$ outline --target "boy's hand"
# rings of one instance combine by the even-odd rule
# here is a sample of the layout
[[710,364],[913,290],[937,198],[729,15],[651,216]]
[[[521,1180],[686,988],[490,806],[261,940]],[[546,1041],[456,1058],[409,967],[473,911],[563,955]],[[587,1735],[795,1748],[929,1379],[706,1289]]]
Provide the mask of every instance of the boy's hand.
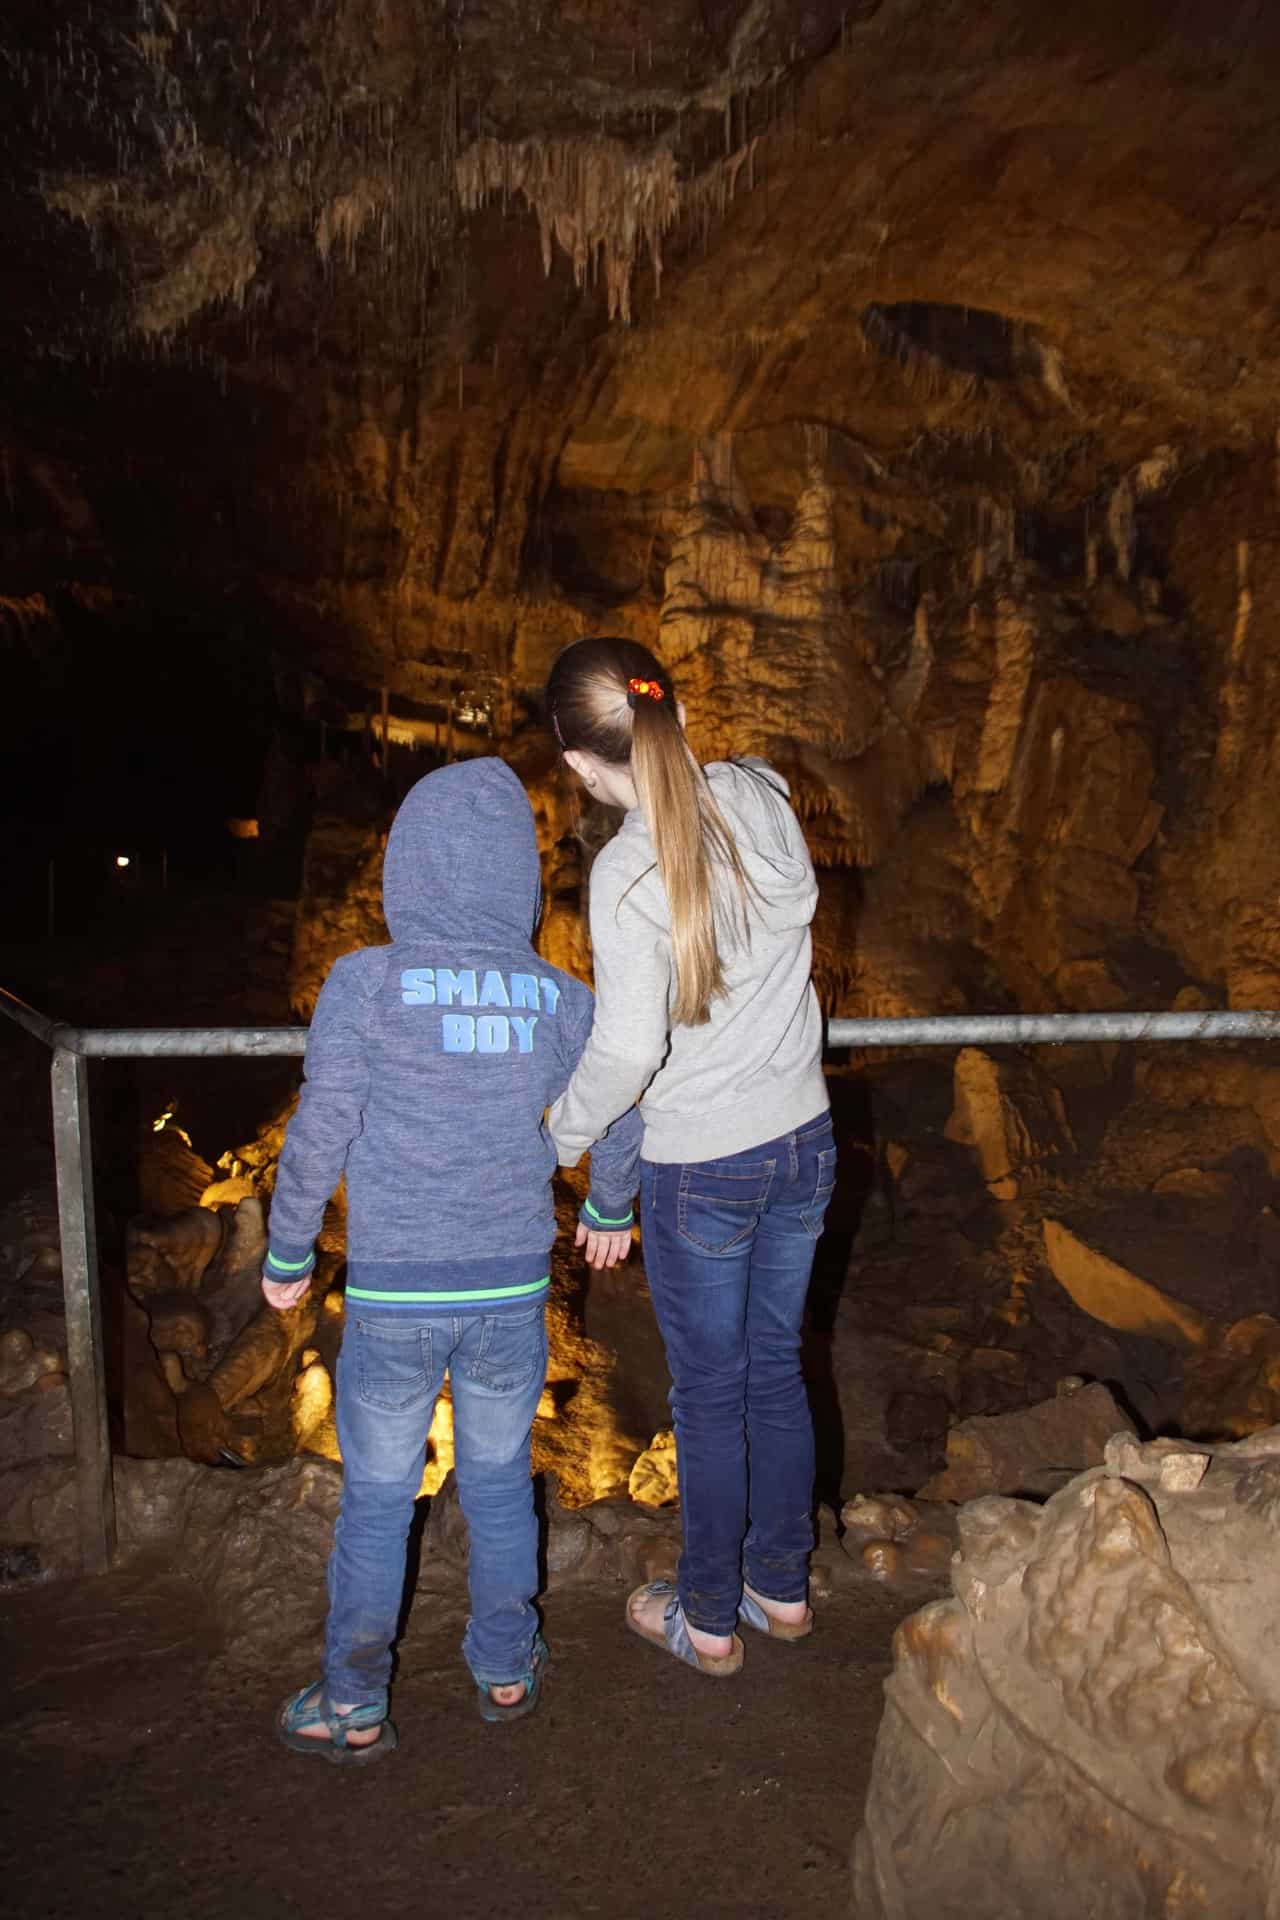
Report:
[[631,1247],[631,1228],[618,1231],[602,1231],[589,1229],[584,1223],[579,1222],[575,1242],[576,1248],[583,1249],[586,1263],[593,1268],[600,1269],[612,1267],[626,1259]]
[[305,1297],[311,1286],[313,1275],[309,1273],[297,1281],[283,1282],[271,1279],[264,1274],[261,1283],[263,1296],[270,1306],[279,1311],[284,1311],[296,1305]]

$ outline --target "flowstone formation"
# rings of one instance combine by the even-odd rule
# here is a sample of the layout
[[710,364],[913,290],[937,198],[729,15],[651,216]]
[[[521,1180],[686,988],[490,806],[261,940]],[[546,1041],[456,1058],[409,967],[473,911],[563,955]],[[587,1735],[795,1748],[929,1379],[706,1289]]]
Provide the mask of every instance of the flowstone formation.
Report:
[[1095,1911],[1117,1920],[1179,1915],[1216,1920],[1268,1920],[1280,1911],[1274,1827],[1280,1724],[1273,1599],[1280,1492],[1280,1429],[1216,1448],[1119,1434],[1107,1447],[1105,1464],[1080,1476],[1043,1506],[991,1496],[961,1508],[952,1598],[931,1604],[899,1628],[863,1827],[855,1851],[855,1906],[861,1920],[997,1920],[1032,1911],[1057,1920]]

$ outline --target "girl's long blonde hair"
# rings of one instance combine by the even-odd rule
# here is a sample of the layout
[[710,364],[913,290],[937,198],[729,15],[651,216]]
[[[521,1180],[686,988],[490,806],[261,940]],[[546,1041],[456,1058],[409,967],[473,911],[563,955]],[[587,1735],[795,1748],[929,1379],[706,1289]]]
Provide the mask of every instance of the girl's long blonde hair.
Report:
[[[685,741],[670,677],[655,656],[639,642],[603,636],[570,644],[553,663],[546,690],[547,713],[561,751],[584,750],[613,766],[628,767],[654,848],[669,907],[676,992],[671,1011],[674,1024],[699,1025],[708,1020],[711,1000],[726,991],[715,918],[716,870],[734,877],[745,923],[750,884],[731,830],[715,802],[707,778]],[[658,689],[660,697],[628,690],[634,680]]]

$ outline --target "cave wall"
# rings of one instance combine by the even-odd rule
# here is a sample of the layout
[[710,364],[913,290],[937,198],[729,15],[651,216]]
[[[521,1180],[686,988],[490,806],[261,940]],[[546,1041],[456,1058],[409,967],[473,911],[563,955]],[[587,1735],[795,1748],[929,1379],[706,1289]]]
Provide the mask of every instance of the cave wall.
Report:
[[[380,701],[419,729],[479,676],[503,690],[501,744],[530,775],[549,856],[555,953],[583,966],[566,809],[533,739],[532,702],[549,658],[567,638],[607,628],[657,644],[679,677],[699,751],[764,750],[788,772],[824,881],[818,972],[832,1009],[876,1012],[1168,1002],[1185,987],[1234,1005],[1276,1004],[1280,941],[1271,831],[1276,330],[1268,192],[1280,155],[1273,111],[1280,24],[1254,5],[1084,6],[1062,20],[1018,6],[663,1],[640,25],[596,4],[437,6],[426,0],[316,0],[309,8],[113,5],[57,22],[23,0],[14,19],[4,143],[20,190],[2,216],[15,269],[0,383],[0,636],[37,704],[98,645],[122,655],[141,620],[198,606],[204,626],[185,637],[191,691],[235,728],[250,697],[225,635],[249,635],[286,710],[306,685],[359,714]],[[333,946],[376,930],[378,820],[323,789],[305,890],[328,905],[304,915],[296,984],[303,1009]]]

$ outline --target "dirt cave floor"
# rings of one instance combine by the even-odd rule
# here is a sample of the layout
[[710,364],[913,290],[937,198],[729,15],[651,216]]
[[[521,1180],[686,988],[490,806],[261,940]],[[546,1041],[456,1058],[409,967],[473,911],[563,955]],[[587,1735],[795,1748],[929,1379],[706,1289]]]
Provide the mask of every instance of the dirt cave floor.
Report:
[[743,1673],[729,1683],[703,1680],[625,1631],[620,1587],[556,1592],[544,1604],[552,1662],[540,1712],[506,1729],[482,1724],[457,1650],[464,1622],[462,1596],[418,1602],[403,1641],[393,1707],[402,1747],[372,1770],[351,1773],[287,1753],[273,1738],[272,1713],[283,1695],[313,1672],[229,1667],[195,1584],[166,1572],[137,1572],[11,1593],[0,1599],[0,1713],[5,1733],[6,1911],[17,1920],[170,1914],[189,1920],[261,1920],[344,1911],[369,1917],[443,1910],[456,1920],[769,1916],[848,1920],[849,1856],[864,1797],[894,1628],[909,1604],[871,1585],[830,1599],[811,1641],[791,1647],[750,1636]]

